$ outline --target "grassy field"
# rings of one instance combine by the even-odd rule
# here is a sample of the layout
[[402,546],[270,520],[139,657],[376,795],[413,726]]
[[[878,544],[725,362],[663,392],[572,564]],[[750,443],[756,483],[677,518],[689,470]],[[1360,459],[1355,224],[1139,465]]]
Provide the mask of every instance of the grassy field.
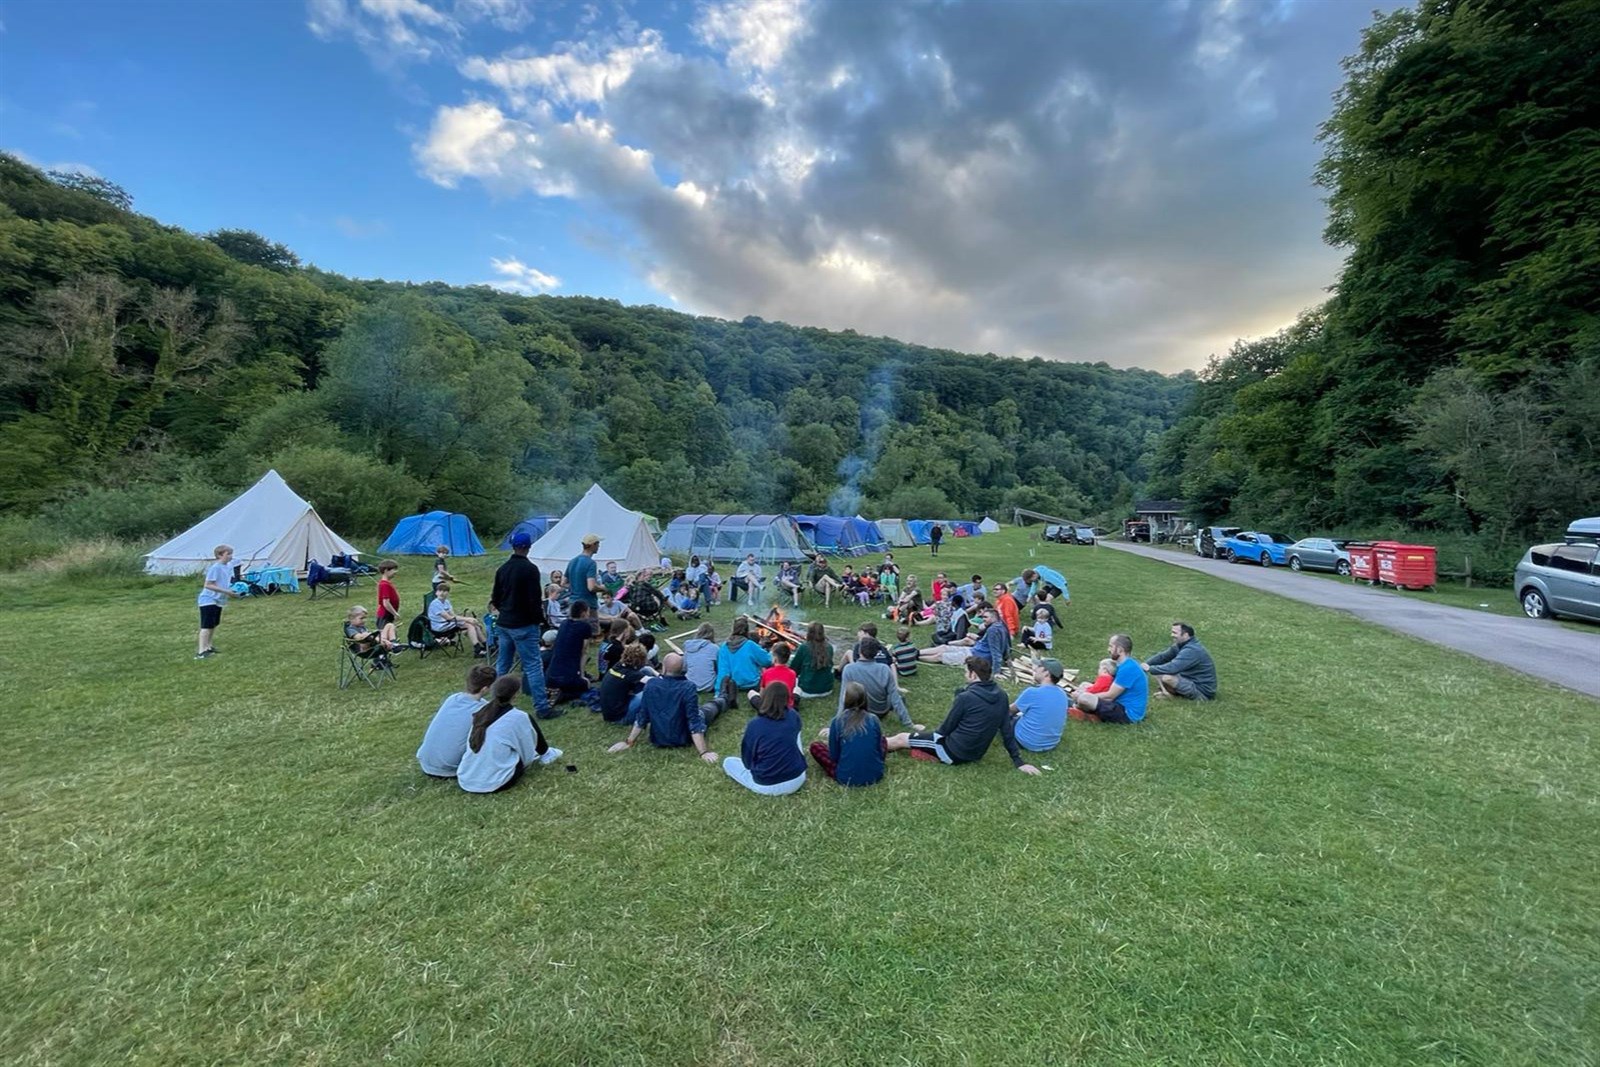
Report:
[[[1162,648],[1172,618],[1192,621],[1220,664],[1223,698],[1204,707],[1161,701],[1136,729],[1073,724],[1041,779],[1015,774],[999,745],[979,765],[949,769],[896,756],[881,787],[846,792],[818,774],[793,798],[756,798],[686,752],[603,750],[621,732],[578,710],[548,726],[578,773],[539,769],[509,793],[479,798],[421,776],[412,757],[424,725],[469,661],[403,657],[398,685],[337,691],[334,630],[347,602],[284,597],[229,606],[212,662],[192,661],[195,581],[117,581],[78,574],[0,577],[15,629],[0,651],[5,846],[0,948],[0,1059],[7,1063],[981,1063],[1593,1063],[1600,1054],[1600,911],[1593,898],[1600,833],[1600,704],[1344,617],[1115,552],[1042,545],[1011,532],[948,545],[938,563],[955,575],[1011,576],[1034,557],[1065,567],[1073,587],[1063,659],[1089,668],[1114,628],[1133,633],[1138,655]],[[958,681],[954,670],[924,667],[909,699],[920,721],[938,722]],[[482,599],[497,557],[459,563],[458,607]],[[737,753],[742,715],[713,726],[712,747]],[[400,585],[409,609],[417,605],[426,570],[410,562]],[[801,709],[810,732],[832,713],[814,702]],[[926,550],[901,554],[927,581]],[[863,614],[838,607],[823,618],[848,625]]]

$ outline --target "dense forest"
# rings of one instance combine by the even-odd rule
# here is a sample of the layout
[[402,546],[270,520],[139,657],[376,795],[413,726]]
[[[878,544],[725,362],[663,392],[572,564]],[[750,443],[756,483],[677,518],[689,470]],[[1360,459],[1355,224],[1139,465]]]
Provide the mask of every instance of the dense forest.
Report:
[[626,505],[665,517],[688,511],[762,510],[974,517],[1018,505],[1074,516],[1128,504],[1147,458],[1194,387],[1194,376],[928,350],[890,340],[749,319],[734,323],[597,299],[516,296],[489,288],[353,280],[302,265],[291,250],[247,230],[194,235],[134,213],[129,194],[107,179],[46,173],[0,155],[0,331],[5,348],[0,390],[0,510],[67,535],[147,539],[189,523],[274,466],[339,530],[369,538],[413,510],[438,507],[468,513],[487,537],[533,509],[562,509],[598,478]]
[[1328,241],[1349,251],[1332,298],[1277,336],[1238,345],[1207,368],[1193,397],[1151,463],[1151,491],[1186,498],[1198,515],[1300,531],[1410,532],[1474,553],[1480,573],[1503,574],[1529,539],[1557,535],[1571,517],[1600,512],[1600,7],[1591,0],[1426,0],[1417,7],[1378,16],[1366,32],[1322,133],[1325,156],[1316,178],[1329,197]]

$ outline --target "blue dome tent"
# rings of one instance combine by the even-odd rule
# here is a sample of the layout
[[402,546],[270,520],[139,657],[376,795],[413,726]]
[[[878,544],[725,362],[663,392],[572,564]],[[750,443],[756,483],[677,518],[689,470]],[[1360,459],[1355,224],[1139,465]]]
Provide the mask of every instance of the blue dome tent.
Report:
[[528,533],[533,543],[541,538],[559,521],[559,517],[548,515],[531,515],[518,523],[507,533],[498,546],[501,550],[509,550],[511,538],[516,532],[523,531]]
[[459,556],[482,555],[485,550],[466,515],[441,511],[433,511],[404,517],[398,521],[394,529],[378,550],[380,554],[399,554],[432,555],[440,544],[448,547],[451,554]]
[[795,515],[794,520],[816,548],[827,554],[841,556],[857,556],[865,554],[870,550],[863,544],[855,519],[825,515]]

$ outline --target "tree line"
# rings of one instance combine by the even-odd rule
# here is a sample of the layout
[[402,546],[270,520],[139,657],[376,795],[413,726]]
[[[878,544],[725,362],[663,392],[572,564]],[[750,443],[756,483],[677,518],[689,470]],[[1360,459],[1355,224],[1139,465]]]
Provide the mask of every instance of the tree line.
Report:
[[1194,376],[966,354],[752,318],[732,322],[584,297],[524,297],[484,287],[366,282],[305,266],[287,247],[242,229],[195,235],[134,213],[129,195],[107,179],[48,174],[0,155],[0,331],[5,348],[0,387],[0,509],[78,534],[144,539],[187,524],[274,466],[339,530],[369,538],[419,508],[466,512],[487,536],[533,510],[561,510],[598,479],[626,505],[664,517],[694,511],[856,512],[885,515],[976,516],[1016,505],[1075,516],[1127,505],[1156,445],[1195,386]]
[[1208,366],[1183,412],[1150,461],[1151,491],[1186,498],[1200,517],[1309,532],[1408,532],[1475,551],[1480,571],[1504,574],[1529,540],[1557,535],[1571,517],[1600,512],[1600,136],[1600,8],[1585,0],[1426,0],[1417,7],[1374,17],[1320,134],[1325,153],[1315,178],[1328,194],[1327,240],[1349,252],[1331,298],[1276,336],[1239,344]]

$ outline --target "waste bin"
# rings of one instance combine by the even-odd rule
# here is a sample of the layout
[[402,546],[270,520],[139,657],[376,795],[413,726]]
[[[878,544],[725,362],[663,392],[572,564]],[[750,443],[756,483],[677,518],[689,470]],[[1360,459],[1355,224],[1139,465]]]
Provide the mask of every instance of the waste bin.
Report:
[[1351,578],[1358,581],[1375,582],[1378,574],[1375,556],[1375,545],[1368,543],[1350,543],[1346,547],[1350,557]]
[[1436,549],[1432,546],[1408,544],[1393,542],[1379,542],[1374,545],[1379,583],[1412,590],[1431,589],[1436,586]]

